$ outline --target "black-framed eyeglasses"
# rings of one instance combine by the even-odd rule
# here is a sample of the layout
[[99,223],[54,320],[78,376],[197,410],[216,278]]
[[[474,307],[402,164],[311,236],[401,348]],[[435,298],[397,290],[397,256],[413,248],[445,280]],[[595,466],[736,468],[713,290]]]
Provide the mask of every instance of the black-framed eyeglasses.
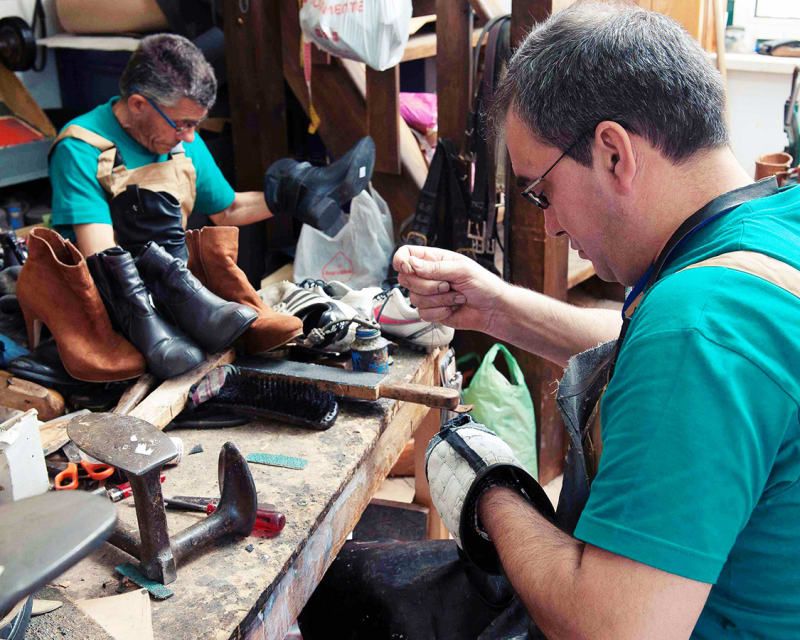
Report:
[[520,195],[525,199],[541,209],[547,209],[550,205],[549,201],[543,193],[537,193],[532,190],[544,180],[544,179],[554,168],[577,144],[584,136],[579,136],[557,159],[542,175],[532,181],[523,188]]
[[[180,121],[180,124],[172,120],[159,106],[154,100],[147,96],[140,93],[160,115],[175,131],[176,134],[180,134],[190,129],[195,129],[204,121],[184,120]],[[132,93],[139,93],[135,86],[131,86],[130,89]]]

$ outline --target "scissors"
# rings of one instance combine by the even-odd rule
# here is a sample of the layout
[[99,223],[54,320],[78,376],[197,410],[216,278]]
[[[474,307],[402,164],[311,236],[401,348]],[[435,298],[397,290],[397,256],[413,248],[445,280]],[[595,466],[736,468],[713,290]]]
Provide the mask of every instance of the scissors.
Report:
[[[80,452],[76,445],[71,441],[62,448],[68,460],[67,467],[56,475],[54,481],[54,486],[56,490],[72,490],[78,488],[79,478],[88,476],[90,479],[98,481],[104,480],[111,476],[115,470],[112,466],[100,463],[92,463],[82,459]],[[85,475],[79,475],[79,464],[85,472]]]

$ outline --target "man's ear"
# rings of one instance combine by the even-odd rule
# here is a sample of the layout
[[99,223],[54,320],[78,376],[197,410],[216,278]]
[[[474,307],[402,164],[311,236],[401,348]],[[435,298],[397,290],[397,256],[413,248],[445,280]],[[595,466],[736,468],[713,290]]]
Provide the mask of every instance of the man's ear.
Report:
[[147,104],[148,104],[146,98],[137,93],[132,93],[127,99],[127,107],[129,111],[133,114],[138,115],[142,113],[146,108]]
[[637,171],[637,159],[634,152],[631,138],[627,130],[616,122],[610,121],[602,121],[596,126],[593,143],[593,165],[605,173],[606,177],[612,180],[615,190],[621,193],[628,193],[632,187],[633,181]]

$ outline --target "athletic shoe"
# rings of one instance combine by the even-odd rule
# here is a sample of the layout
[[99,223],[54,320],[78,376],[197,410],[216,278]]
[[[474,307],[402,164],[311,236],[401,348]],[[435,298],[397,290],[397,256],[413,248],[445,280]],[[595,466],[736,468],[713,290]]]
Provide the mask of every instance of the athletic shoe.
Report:
[[355,310],[343,303],[320,293],[311,288],[300,287],[289,281],[283,281],[263,288],[259,292],[261,299],[279,313],[286,313],[300,318],[303,323],[303,339],[298,341],[300,345],[332,352],[348,351],[355,338],[356,323],[349,322],[357,315]]
[[452,341],[455,330],[439,323],[425,321],[421,318],[417,309],[411,305],[409,298],[405,296],[398,286],[382,291],[373,297],[373,318],[379,322],[382,333],[386,334],[415,348],[421,348],[429,352],[437,348],[446,346]]
[[384,289],[373,287],[356,290],[339,281],[326,282],[308,279],[300,285],[339,301],[354,309],[362,319],[372,322],[378,322],[383,333],[416,349],[422,348],[428,351],[449,344],[453,337],[454,330],[439,323],[432,323],[422,320],[417,309],[411,305],[410,301],[399,287]]

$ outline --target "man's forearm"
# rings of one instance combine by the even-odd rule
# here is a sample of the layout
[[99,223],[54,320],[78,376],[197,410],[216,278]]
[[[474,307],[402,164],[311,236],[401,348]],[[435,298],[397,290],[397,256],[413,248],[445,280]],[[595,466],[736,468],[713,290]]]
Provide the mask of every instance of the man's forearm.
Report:
[[233,203],[226,209],[216,214],[209,216],[215,225],[234,226],[241,226],[254,223],[269,218],[273,215],[265,203],[263,192],[252,192],[237,192]]
[[496,548],[507,576],[527,609],[549,639],[581,637],[578,619],[587,604],[579,601],[579,593],[576,585],[584,544],[561,531],[542,516],[516,492],[501,486],[486,491],[479,504],[480,517]]
[[497,313],[497,321],[492,323],[491,335],[565,367],[570,357],[585,350],[617,337],[621,326],[621,317],[619,312],[607,309],[583,308],[565,303],[548,296],[520,287],[508,286]]

